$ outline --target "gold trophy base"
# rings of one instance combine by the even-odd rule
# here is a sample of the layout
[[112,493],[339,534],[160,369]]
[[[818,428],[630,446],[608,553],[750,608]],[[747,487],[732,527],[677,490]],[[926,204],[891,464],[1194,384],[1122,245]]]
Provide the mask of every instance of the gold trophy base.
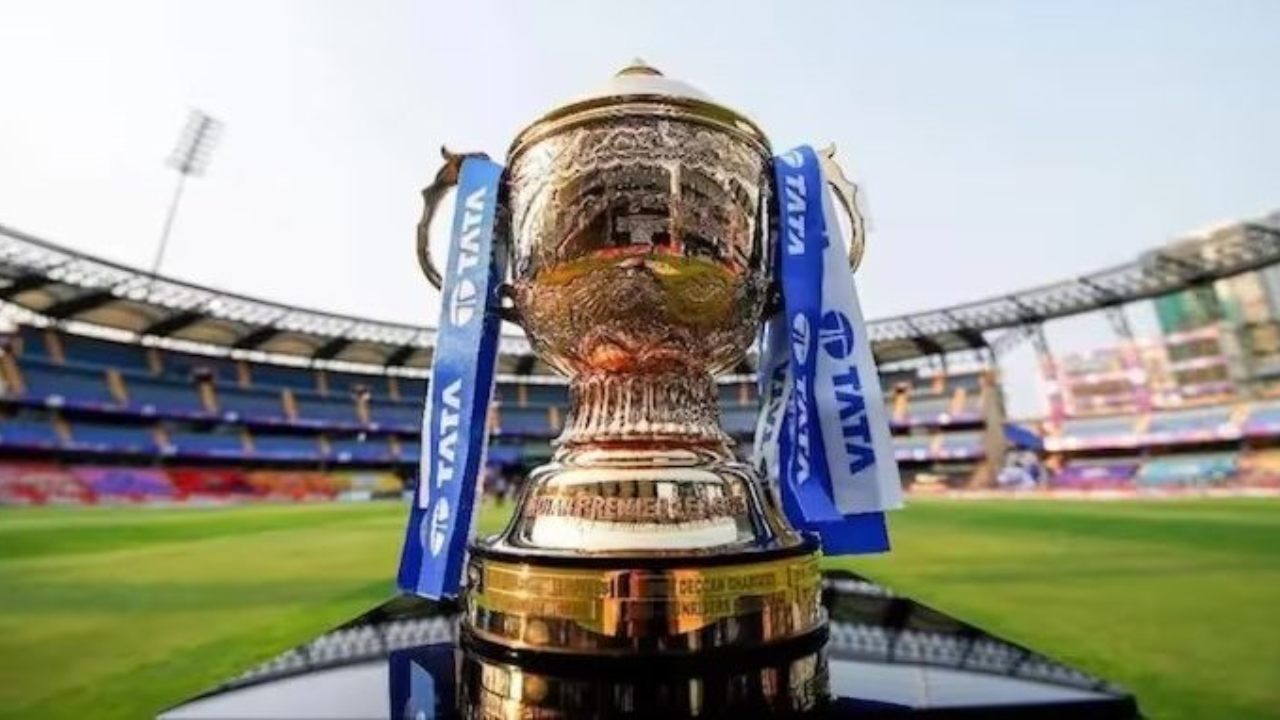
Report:
[[807,635],[823,629],[826,615],[820,604],[821,584],[816,543],[809,538],[793,548],[697,558],[560,558],[536,557],[491,546],[473,546],[469,563],[463,632],[475,640],[513,650],[619,656],[691,654],[726,648],[755,648]]

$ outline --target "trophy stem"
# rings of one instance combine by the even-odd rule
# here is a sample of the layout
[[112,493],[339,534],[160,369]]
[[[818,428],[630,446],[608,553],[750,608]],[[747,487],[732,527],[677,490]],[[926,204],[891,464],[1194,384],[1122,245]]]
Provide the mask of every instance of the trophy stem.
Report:
[[576,376],[572,381],[569,419],[557,443],[564,450],[604,444],[625,443],[695,445],[719,455],[728,455],[732,440],[721,430],[717,391],[712,376],[704,373],[673,372],[657,374],[595,373]]

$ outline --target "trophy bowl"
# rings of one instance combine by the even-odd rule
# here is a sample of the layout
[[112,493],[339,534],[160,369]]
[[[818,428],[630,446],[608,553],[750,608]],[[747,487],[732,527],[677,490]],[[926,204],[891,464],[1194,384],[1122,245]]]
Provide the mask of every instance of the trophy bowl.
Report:
[[[467,567],[463,630],[468,641],[499,651],[589,654],[686,654],[798,641],[824,631],[816,540],[789,526],[775,493],[756,469],[733,458],[731,439],[721,430],[715,375],[740,363],[753,343],[773,295],[776,243],[772,155],[768,140],[753,121],[639,62],[619,72],[605,88],[553,111],[519,133],[509,152],[497,229],[499,251],[510,255],[500,314],[524,328],[538,357],[570,379],[570,411],[551,462],[533,471],[505,531],[472,544]],[[428,225],[443,192],[455,182],[464,155],[446,154],[446,166],[424,193],[427,207],[419,231],[418,255],[428,277],[439,287],[439,274],[429,254]],[[851,209],[852,193],[833,181],[840,203]],[[860,235],[855,232],[854,259],[861,254]]]

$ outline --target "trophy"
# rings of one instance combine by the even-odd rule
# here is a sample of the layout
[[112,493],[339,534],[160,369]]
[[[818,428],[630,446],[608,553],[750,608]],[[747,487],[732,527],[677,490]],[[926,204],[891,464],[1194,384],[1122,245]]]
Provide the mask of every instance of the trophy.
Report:
[[[770,143],[756,124],[697,90],[637,61],[617,74],[603,89],[548,113],[521,132],[511,146],[500,188],[494,238],[509,267],[495,312],[524,328],[538,357],[570,379],[571,408],[551,462],[533,471],[504,532],[472,543],[466,564],[462,627],[464,641],[508,657],[514,654],[695,658],[715,651],[769,649],[811,642],[825,634],[816,539],[792,528],[761,471],[733,457],[731,440],[720,427],[715,376],[741,363],[779,299],[775,271],[779,233]],[[429,249],[430,221],[468,155],[445,152],[446,165],[423,194],[426,204],[416,247],[424,272],[438,289],[443,281]],[[855,219],[853,190],[826,151],[821,159],[838,202]],[[861,234],[854,231],[849,258],[855,267],[862,252]]]

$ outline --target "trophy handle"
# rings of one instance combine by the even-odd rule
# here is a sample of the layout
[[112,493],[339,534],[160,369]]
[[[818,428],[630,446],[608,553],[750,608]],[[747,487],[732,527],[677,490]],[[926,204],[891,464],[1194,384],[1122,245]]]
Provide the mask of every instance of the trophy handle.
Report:
[[[443,290],[443,276],[435,263],[430,250],[430,224],[441,201],[449,190],[457,185],[462,165],[465,160],[472,157],[488,160],[488,155],[481,152],[455,153],[442,146],[441,152],[445,162],[434,179],[422,192],[424,207],[422,216],[417,227],[416,252],[421,269],[428,280],[437,290]],[[520,324],[518,314],[514,306],[505,302],[510,302],[510,286],[504,282],[498,287],[499,306],[493,310],[504,321]]]
[[835,159],[836,148],[833,144],[817,152],[819,162],[826,179],[849,219],[851,234],[849,252],[849,262],[851,271],[855,271],[860,265],[865,251],[866,239],[865,221],[858,207],[858,186],[848,179],[843,170]]

